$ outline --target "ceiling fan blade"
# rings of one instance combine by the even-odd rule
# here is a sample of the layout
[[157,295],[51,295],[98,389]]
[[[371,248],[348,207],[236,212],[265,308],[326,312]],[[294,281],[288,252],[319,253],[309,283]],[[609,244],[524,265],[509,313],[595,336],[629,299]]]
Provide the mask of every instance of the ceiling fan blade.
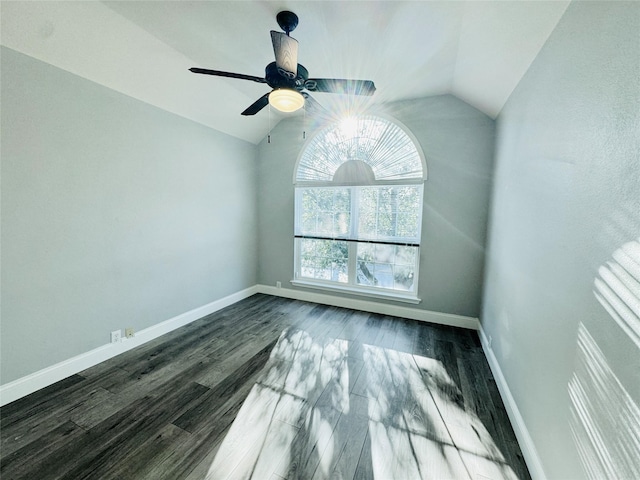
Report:
[[267,83],[265,79],[260,77],[242,74],[213,70],[193,67],[188,70],[194,73],[233,78],[248,80],[260,83]]
[[345,94],[365,95],[370,96],[375,92],[376,88],[373,81],[367,80],[333,79],[314,78],[306,80],[305,84],[305,88],[312,92],[321,92]]
[[305,110],[309,112],[326,112],[326,109],[319,103],[310,95],[306,92],[301,92],[305,99]]
[[270,92],[261,97],[244,111],[242,113],[243,116],[249,116],[257,114],[261,110],[268,105],[269,101],[269,96]]
[[276,61],[276,65],[280,74],[288,78],[296,78],[297,74],[298,41],[284,33],[271,30],[271,37]]

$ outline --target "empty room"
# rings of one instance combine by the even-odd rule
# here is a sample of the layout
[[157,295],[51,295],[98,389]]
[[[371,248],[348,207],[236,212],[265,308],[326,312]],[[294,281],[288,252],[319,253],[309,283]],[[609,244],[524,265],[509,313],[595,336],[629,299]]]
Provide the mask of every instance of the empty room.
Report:
[[0,28],[0,476],[3,480],[432,479],[637,480],[640,476],[640,1],[10,1],[0,0]]

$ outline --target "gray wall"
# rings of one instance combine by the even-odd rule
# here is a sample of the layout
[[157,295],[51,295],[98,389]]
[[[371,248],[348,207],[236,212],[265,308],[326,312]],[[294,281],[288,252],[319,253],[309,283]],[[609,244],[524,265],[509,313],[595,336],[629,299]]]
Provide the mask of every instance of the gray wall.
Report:
[[[598,462],[597,454],[613,462],[608,478],[636,478],[640,467],[637,447],[630,444],[631,437],[640,435],[638,422],[624,416],[640,410],[640,345],[636,345],[597,299],[600,266],[613,262],[619,248],[640,238],[640,4],[633,2],[573,2],[498,118],[495,187],[491,215],[482,320],[483,329],[493,338],[493,349],[549,478],[558,479],[587,478],[582,463]],[[583,422],[568,387],[579,383],[586,390],[593,429],[601,432],[604,447],[594,447],[585,432]],[[640,289],[629,282],[627,303],[640,302]],[[635,475],[624,474],[630,463],[635,462]],[[577,448],[586,448],[587,458],[580,460]],[[576,343],[591,336],[593,342]],[[606,478],[598,473],[591,478]],[[631,448],[626,454],[620,448]]]
[[[414,134],[425,153],[429,179],[425,182],[420,274],[418,294],[422,301],[417,308],[440,312],[478,317],[480,313],[487,217],[489,209],[494,146],[494,121],[455,97],[449,95],[390,104],[382,113],[398,120]],[[284,120],[273,129],[270,144],[265,140],[259,146],[258,186],[259,210],[259,254],[258,283],[274,286],[280,280],[283,287],[293,288],[289,282],[293,276],[294,190],[292,180],[296,161],[305,141],[302,136],[303,124],[300,118]],[[307,139],[311,138],[315,127],[310,122],[307,126]]]
[[109,342],[111,330],[133,326],[137,331],[256,284],[256,235],[255,146],[158,109],[11,50],[2,47],[2,147],[2,218],[2,273],[1,380],[3,384]]

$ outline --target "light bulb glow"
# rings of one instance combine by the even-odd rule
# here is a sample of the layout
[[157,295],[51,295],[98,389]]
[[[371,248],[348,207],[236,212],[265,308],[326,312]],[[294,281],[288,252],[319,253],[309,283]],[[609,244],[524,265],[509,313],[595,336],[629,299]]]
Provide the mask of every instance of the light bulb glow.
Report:
[[278,110],[284,112],[292,112],[301,108],[304,104],[304,97],[297,91],[290,89],[281,88],[273,91],[269,94],[269,103]]

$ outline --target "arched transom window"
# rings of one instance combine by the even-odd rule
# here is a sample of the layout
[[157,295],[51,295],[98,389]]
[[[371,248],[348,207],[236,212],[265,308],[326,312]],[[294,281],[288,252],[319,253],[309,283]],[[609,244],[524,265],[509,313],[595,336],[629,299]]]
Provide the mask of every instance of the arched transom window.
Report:
[[388,296],[417,303],[417,289],[422,213],[423,184],[426,177],[425,161],[417,144],[406,130],[395,123],[379,117],[364,116],[346,119],[325,128],[311,139],[300,154],[294,174],[296,203],[295,208],[295,273],[294,284],[335,289],[377,296]]

